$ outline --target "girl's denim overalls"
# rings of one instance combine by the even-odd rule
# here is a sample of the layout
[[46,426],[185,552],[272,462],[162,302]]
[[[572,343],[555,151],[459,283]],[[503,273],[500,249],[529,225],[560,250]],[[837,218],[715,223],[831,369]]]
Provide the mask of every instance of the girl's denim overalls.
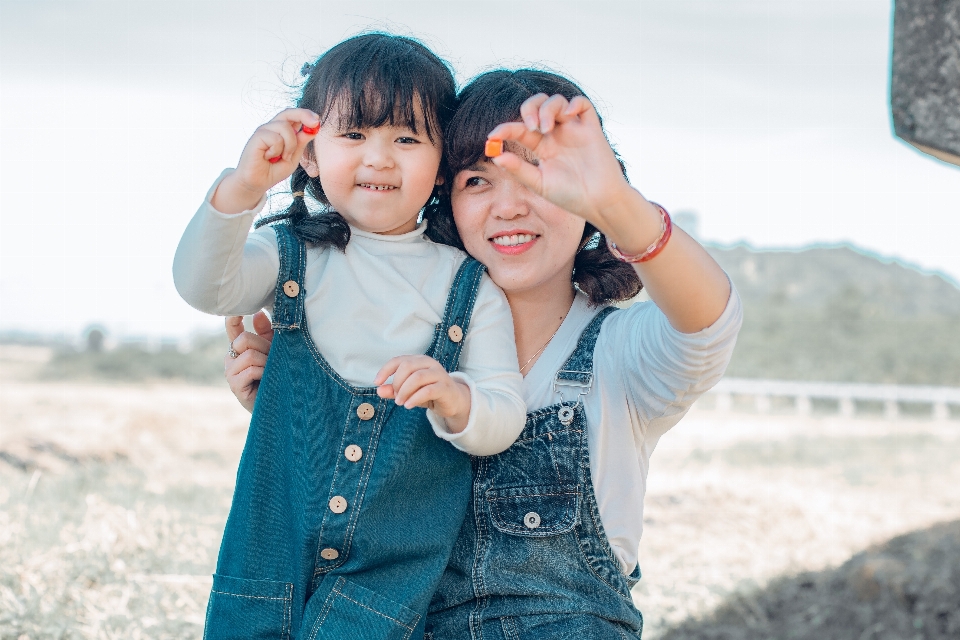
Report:
[[[385,640],[422,638],[426,610],[449,558],[469,501],[471,477],[470,457],[434,435],[423,409],[407,410],[377,396],[375,388],[354,388],[330,367],[311,340],[303,313],[305,248],[285,224],[275,224],[281,263],[273,317],[274,337],[239,467],[233,502],[225,529],[207,613],[205,636],[206,640],[268,638]],[[459,269],[428,353],[450,371],[456,369],[484,266],[469,257]],[[330,301],[330,313],[343,312],[345,301]]]
[[630,589],[640,578],[638,567],[630,577],[624,576],[603,529],[591,480],[586,424],[581,397],[591,392],[593,381],[593,350],[603,321],[614,309],[601,311],[584,331],[575,350],[555,377],[554,388],[560,400],[557,404],[529,413],[523,433],[508,450],[495,456],[472,459],[474,477],[471,503],[449,564],[431,604],[426,630],[426,640],[507,640],[639,638],[643,619],[631,600]]

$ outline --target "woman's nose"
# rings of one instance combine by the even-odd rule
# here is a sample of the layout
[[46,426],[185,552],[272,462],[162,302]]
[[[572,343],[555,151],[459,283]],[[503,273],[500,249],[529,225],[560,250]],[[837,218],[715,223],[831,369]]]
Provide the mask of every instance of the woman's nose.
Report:
[[510,180],[501,183],[501,187],[498,191],[493,209],[494,215],[500,219],[509,220],[525,215],[529,212],[529,202],[526,196],[529,192],[520,184]]

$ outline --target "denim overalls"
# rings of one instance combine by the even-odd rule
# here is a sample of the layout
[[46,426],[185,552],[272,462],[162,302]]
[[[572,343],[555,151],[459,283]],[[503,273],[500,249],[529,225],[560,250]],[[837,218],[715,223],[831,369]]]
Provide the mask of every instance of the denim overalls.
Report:
[[[375,388],[353,388],[333,370],[318,351],[308,332],[303,311],[305,247],[284,223],[275,225],[281,261],[273,317],[274,337],[239,467],[233,502],[225,529],[207,613],[205,636],[206,640],[266,638],[388,640],[422,639],[426,610],[449,558],[469,502],[471,473],[469,457],[433,433],[423,409],[407,410],[377,396]],[[459,269],[428,353],[449,371],[456,369],[484,266],[469,257]],[[344,301],[331,301],[330,313],[342,312]]]
[[631,600],[630,589],[640,578],[638,567],[629,578],[623,575],[603,529],[591,480],[586,424],[581,397],[591,391],[593,380],[593,351],[603,321],[614,309],[601,310],[584,331],[576,348],[553,381],[559,403],[528,414],[523,432],[508,450],[495,456],[473,458],[472,500],[450,562],[431,604],[426,629],[426,640],[509,640],[639,638],[643,619]]

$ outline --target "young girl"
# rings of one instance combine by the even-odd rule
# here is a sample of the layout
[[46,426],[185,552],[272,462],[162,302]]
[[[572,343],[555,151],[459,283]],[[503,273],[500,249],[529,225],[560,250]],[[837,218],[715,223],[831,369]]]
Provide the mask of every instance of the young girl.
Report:
[[[177,250],[174,277],[183,299],[200,310],[223,315],[248,314],[272,304],[275,336],[250,426],[208,605],[205,638],[281,637],[391,639],[423,636],[423,619],[462,523],[471,488],[470,455],[491,455],[508,448],[523,427],[524,414],[510,312],[503,295],[483,274],[483,267],[456,249],[427,240],[440,186],[442,135],[455,107],[455,86],[449,68],[421,44],[407,38],[374,33],[350,39],[329,50],[312,65],[299,104],[258,129],[244,148],[237,169],[224,172],[189,225]],[[294,201],[280,222],[247,236],[253,216],[263,207],[266,190],[290,175]],[[326,211],[310,215],[304,202],[308,194]]]

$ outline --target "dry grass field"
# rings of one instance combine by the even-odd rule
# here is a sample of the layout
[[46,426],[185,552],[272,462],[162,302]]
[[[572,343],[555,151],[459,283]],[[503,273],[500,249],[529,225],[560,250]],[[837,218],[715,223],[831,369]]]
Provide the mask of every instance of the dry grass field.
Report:
[[[733,414],[723,417],[697,408],[661,441],[652,460],[641,559],[644,577],[634,594],[647,619],[644,638],[960,638],[960,456],[960,421],[806,418]],[[0,349],[0,640],[55,638],[198,638],[248,417],[225,388],[168,384],[99,384],[24,382],[45,355],[29,349]]]

